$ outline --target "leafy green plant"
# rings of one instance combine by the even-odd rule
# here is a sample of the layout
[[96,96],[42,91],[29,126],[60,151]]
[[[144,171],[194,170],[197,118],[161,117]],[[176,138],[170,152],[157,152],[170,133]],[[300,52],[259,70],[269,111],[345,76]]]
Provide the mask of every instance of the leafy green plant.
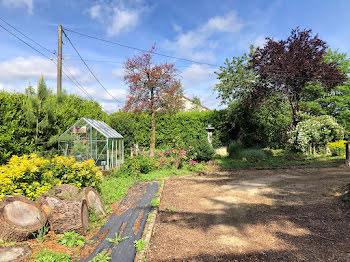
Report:
[[106,240],[108,240],[110,242],[115,244],[116,245],[117,245],[121,242],[127,239],[129,239],[129,236],[122,237],[122,238],[118,236],[118,233],[115,233],[115,238],[106,238]]
[[159,207],[160,203],[158,199],[153,199],[150,204],[151,207]]
[[137,252],[139,251],[143,251],[146,247],[146,242],[144,240],[140,239],[141,240],[134,241],[134,247],[135,247]]
[[39,252],[40,253],[35,254],[35,262],[69,262],[70,260],[70,255],[66,253],[57,252],[47,249],[45,249]]
[[172,212],[173,212],[177,209],[176,208],[172,206],[168,206],[167,209],[168,210]]
[[38,243],[43,243],[46,235],[48,232],[50,228],[48,221],[44,226],[35,233],[33,233],[33,235],[36,239]]
[[106,219],[102,216],[98,214],[94,208],[89,208],[89,224],[88,229],[90,230],[94,229],[98,227],[102,227],[106,223]]
[[298,123],[295,129],[290,134],[290,143],[293,148],[304,153],[310,154],[325,153],[326,146],[329,142],[339,140],[344,137],[344,128],[336,122],[335,118],[327,115],[322,116],[314,117]]
[[160,192],[158,192],[154,194],[154,197],[159,197],[160,196]]
[[102,179],[102,175],[99,169],[95,164],[93,160],[89,160],[79,163],[72,157],[56,156],[51,159],[40,157],[36,154],[31,154],[19,157],[14,155],[9,161],[7,165],[0,166],[0,199],[6,195],[22,195],[32,200],[36,200],[40,195],[59,184],[65,183],[73,185],[79,188],[88,186],[97,187]]
[[149,223],[151,222],[152,213],[150,212],[148,212],[147,218],[146,222]]
[[229,156],[229,157],[234,158],[239,158],[241,157],[241,153],[243,149],[244,149],[242,144],[241,143],[237,143],[233,142],[235,143],[231,143],[227,149]]
[[327,146],[328,148],[331,152],[333,156],[344,156],[345,154],[345,143],[349,142],[345,140],[338,140],[340,141],[332,142],[328,143]]
[[91,260],[89,261],[92,262],[107,262],[111,261],[111,259],[110,254],[106,251],[102,251]]
[[61,238],[57,240],[58,243],[63,245],[66,246],[71,247],[80,246],[84,246],[85,242],[85,238],[79,234],[74,231],[69,231],[71,232],[65,232]]
[[3,247],[7,247],[12,246],[16,244],[16,242],[5,242],[4,240],[0,239],[0,246]]
[[107,214],[111,214],[113,211],[113,209],[108,205],[106,205],[105,209]]

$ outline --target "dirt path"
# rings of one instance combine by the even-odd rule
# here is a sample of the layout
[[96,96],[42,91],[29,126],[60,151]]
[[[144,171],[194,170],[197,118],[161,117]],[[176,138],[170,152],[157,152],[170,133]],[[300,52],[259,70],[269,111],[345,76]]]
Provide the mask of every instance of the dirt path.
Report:
[[338,197],[345,189],[345,184],[350,182],[350,170],[346,168],[290,168],[292,169],[221,171],[215,171],[205,174],[175,179],[167,180],[165,184],[159,213],[150,245],[147,261],[350,261],[350,211],[344,207]]

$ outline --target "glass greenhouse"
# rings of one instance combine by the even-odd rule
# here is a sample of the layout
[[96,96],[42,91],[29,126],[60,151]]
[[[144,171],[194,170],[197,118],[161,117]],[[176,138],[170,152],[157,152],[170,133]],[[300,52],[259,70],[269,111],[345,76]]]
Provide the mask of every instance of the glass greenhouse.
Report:
[[79,161],[83,161],[89,159],[93,159],[96,165],[101,167],[101,169],[108,170],[119,166],[124,160],[124,141],[123,136],[102,121],[84,118],[82,118],[67,130],[59,137],[58,148],[62,155],[69,156],[74,156]]

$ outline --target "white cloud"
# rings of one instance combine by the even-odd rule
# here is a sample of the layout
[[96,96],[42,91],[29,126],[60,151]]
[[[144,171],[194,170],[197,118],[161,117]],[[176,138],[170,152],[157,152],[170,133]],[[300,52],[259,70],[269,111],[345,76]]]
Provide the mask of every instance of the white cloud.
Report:
[[100,3],[94,5],[87,10],[87,12],[91,18],[96,20],[106,26],[106,31],[109,36],[116,36],[122,33],[128,32],[133,30],[139,23],[141,14],[147,9],[144,6],[143,1],[128,1],[128,7],[124,1],[114,1],[110,2],[100,1]]
[[34,0],[1,0],[1,3],[7,7],[20,8],[27,8],[29,14],[33,14]]
[[102,8],[100,4],[97,4],[93,6],[89,9],[88,10],[89,15],[90,13],[91,18],[96,19],[101,19],[101,13],[102,9],[101,11]]
[[112,24],[107,28],[107,32],[109,36],[114,36],[118,35],[123,32],[126,32],[130,31],[136,27],[139,22],[139,11],[135,10],[121,10],[118,8],[114,8],[114,12],[112,20]]
[[[0,89],[7,91],[11,91],[15,90],[21,92],[24,90],[24,85],[27,85],[29,81],[34,85],[37,80],[43,75],[46,82],[55,85],[57,77],[57,68],[55,64],[47,59],[35,56],[25,58],[23,57],[19,57],[6,61],[0,62],[0,78],[1,82]],[[69,65],[69,74],[67,68],[68,67],[63,67],[63,71],[72,78],[72,76],[79,81],[80,84],[88,84],[95,81],[90,74],[84,73],[74,66]],[[63,72],[63,80],[71,85],[73,85]],[[64,87],[68,85],[65,83]]]
[[243,24],[238,18],[236,13],[232,12],[233,13],[229,13],[224,16],[219,16],[212,18],[203,26],[202,31],[213,32],[226,32],[233,33],[238,32],[243,28]]
[[254,41],[253,43],[254,47],[260,47],[260,48],[264,46],[266,43],[266,38],[262,36],[258,36]]
[[[103,88],[98,85],[94,86],[85,86],[84,88],[90,96],[94,98],[96,100],[102,100],[106,102],[111,102],[118,103],[113,99],[115,98],[121,102],[122,103],[124,103],[126,99],[128,93],[126,89],[122,88],[107,88],[108,92],[114,97],[111,97],[106,91],[102,89]],[[86,98],[86,94],[79,89],[76,88],[77,93],[82,96]]]
[[234,47],[234,49],[236,49],[242,51],[249,52],[250,46],[251,45],[252,45],[256,48],[258,47],[262,47],[266,44],[266,40],[264,36],[263,35],[259,35],[252,33],[254,34],[250,34],[242,35],[241,36]]
[[242,30],[244,26],[243,22],[240,20],[235,12],[231,12],[227,14],[222,16],[217,16],[210,19],[203,25],[195,29],[191,30],[187,32],[183,32],[180,27],[174,27],[175,31],[178,33],[174,41],[166,40],[164,44],[164,48],[174,52],[176,54],[190,59],[202,61],[211,62],[215,61],[215,58],[213,50],[217,47],[217,40],[211,40],[211,38],[214,34],[227,33],[236,33]]
[[52,79],[56,78],[57,73],[55,64],[48,60],[40,57],[33,56],[26,58],[22,57],[18,57],[8,61],[0,62],[0,79],[4,82],[8,83],[20,81],[24,80],[37,79],[43,74],[46,79]]
[[193,64],[185,69],[182,73],[181,75],[182,77],[182,81],[185,88],[190,88],[194,86],[202,83],[206,83],[207,81],[211,80],[215,77],[214,73],[215,69],[205,65],[201,65]]
[[125,73],[125,69],[122,67],[118,68],[117,68],[112,71],[112,76],[116,79],[121,79],[121,81],[124,77]]

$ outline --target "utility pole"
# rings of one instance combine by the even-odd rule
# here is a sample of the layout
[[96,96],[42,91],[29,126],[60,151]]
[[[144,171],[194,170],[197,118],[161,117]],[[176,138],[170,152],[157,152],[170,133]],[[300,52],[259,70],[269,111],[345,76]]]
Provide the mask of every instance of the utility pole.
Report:
[[58,25],[58,45],[57,70],[57,94],[62,92],[62,25]]

